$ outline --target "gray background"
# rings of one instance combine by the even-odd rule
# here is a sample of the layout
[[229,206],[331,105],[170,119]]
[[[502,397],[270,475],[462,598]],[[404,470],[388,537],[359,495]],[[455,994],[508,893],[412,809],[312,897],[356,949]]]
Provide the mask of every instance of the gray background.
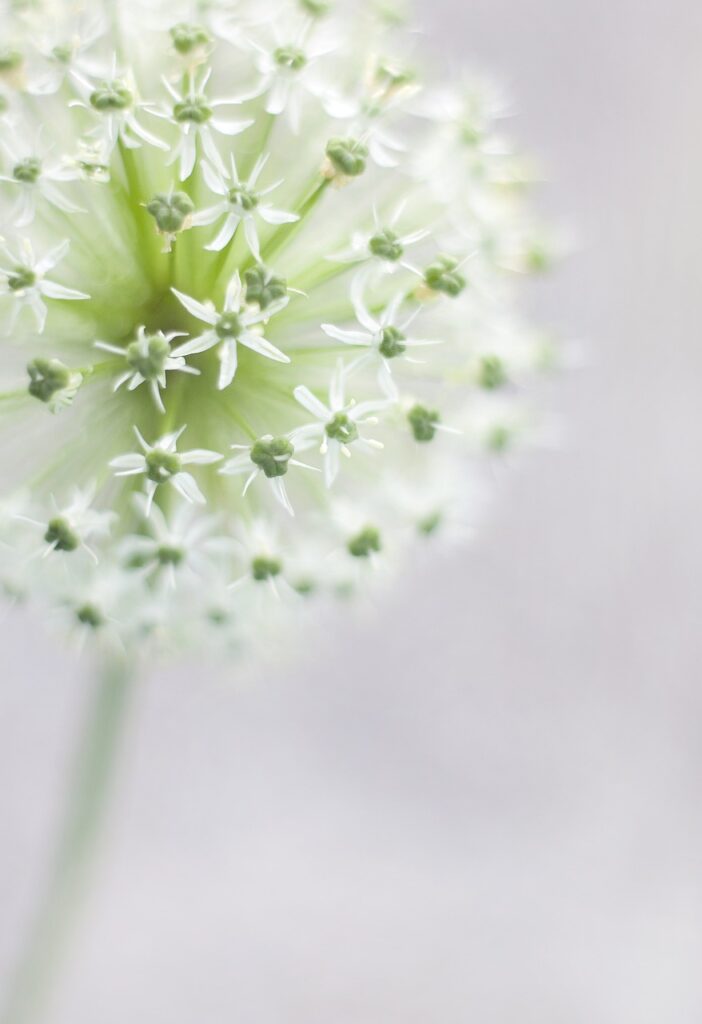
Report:
[[[560,382],[555,400],[568,422],[565,450],[535,455],[501,483],[501,500],[478,545],[443,563],[420,565],[403,593],[370,616],[309,639],[308,653],[292,667],[241,680],[198,662],[152,675],[141,691],[96,887],[48,1024],[225,1021],[253,1024],[514,1024],[698,1024],[702,1017],[699,598],[701,556],[699,258],[702,229],[702,7],[694,0],[431,0],[435,49],[501,72],[517,96],[520,118],[511,127],[551,168],[544,209],[578,227],[580,250],[533,301],[541,318],[587,341],[590,365]],[[8,965],[32,907],[58,812],[61,787],[91,681],[27,619],[16,614],[3,623],[4,682],[0,690],[1,729],[0,964]]]

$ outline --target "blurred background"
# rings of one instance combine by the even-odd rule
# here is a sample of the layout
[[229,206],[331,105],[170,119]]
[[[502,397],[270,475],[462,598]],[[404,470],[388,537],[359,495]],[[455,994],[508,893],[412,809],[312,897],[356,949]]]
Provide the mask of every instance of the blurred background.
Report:
[[[547,167],[552,181],[539,193],[543,212],[577,228],[579,250],[530,299],[538,319],[586,342],[589,364],[559,381],[554,401],[566,424],[564,449],[528,456],[501,480],[499,500],[478,544],[456,556],[421,564],[401,592],[369,616],[339,621],[335,633],[309,636],[305,655],[290,666],[232,680],[232,671],[196,661],[152,674],[138,693],[101,861],[47,1024],[239,1022],[250,1024],[633,1024],[699,1024],[702,1015],[702,819],[700,580],[702,567],[700,252],[702,232],[702,7],[694,0],[432,0],[422,12],[437,57],[493,71],[512,89],[520,115],[509,128]],[[14,960],[44,878],[67,773],[92,682],[89,669],[52,647],[36,621],[16,613],[0,624],[3,684],[0,688],[0,978]]]

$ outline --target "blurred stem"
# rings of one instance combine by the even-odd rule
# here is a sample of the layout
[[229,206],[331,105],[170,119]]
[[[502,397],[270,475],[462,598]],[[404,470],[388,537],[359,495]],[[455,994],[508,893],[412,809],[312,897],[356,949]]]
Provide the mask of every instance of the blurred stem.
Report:
[[103,668],[82,735],[50,877],[28,937],[27,943],[4,1003],[0,1008],[0,1024],[34,1024],[40,1020],[66,953],[92,872],[94,855],[105,814],[110,787],[134,679],[132,666],[125,660],[115,659]]

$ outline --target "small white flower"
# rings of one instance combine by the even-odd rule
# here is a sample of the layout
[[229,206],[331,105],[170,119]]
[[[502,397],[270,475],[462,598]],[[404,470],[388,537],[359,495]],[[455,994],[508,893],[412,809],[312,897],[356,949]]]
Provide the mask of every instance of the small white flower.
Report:
[[69,106],[82,108],[92,113],[98,118],[98,122],[88,135],[96,140],[106,162],[119,141],[128,149],[137,149],[144,143],[165,151],[169,149],[168,145],[143,127],[137,118],[137,114],[148,107],[138,100],[137,86],[131,73],[118,75],[116,58],[113,62],[111,75],[101,80],[92,81],[77,72],[73,74],[77,89],[83,99],[71,101]]
[[14,301],[12,310],[7,327],[7,334],[14,330],[19,313],[24,306],[28,306],[34,315],[38,332],[43,333],[48,313],[44,299],[63,300],[87,300],[91,297],[83,292],[68,288],[46,278],[46,274],[54,268],[68,253],[71,243],[66,239],[37,261],[31,243],[27,238],[21,244],[20,254],[16,257],[4,244],[0,244],[0,254],[6,261],[6,266],[0,268],[0,295],[11,296]]
[[231,448],[242,452],[225,463],[219,473],[226,475],[239,475],[248,474],[242,493],[246,495],[248,489],[261,472],[265,475],[276,499],[290,514],[294,516],[294,511],[288,495],[283,478],[287,473],[289,465],[317,471],[316,467],[311,466],[292,457],[295,452],[309,448],[314,442],[310,440],[299,440],[295,446],[288,436],[278,437],[268,434],[258,439],[251,445],[232,444]]
[[147,513],[148,498],[138,493],[134,498],[135,506],[142,516],[149,535],[132,535],[126,538],[122,547],[122,555],[127,566],[134,569],[145,569],[151,573],[164,574],[170,586],[175,588],[178,575],[184,575],[192,581],[208,576],[223,555],[231,554],[233,547],[231,540],[213,534],[218,523],[215,517],[202,514],[194,504],[185,503],[178,506],[169,520],[160,508],[155,503]]
[[289,363],[290,359],[261,335],[252,331],[250,327],[269,319],[281,306],[275,303],[264,310],[254,310],[245,308],[243,289],[239,275],[236,271],[227,288],[223,310],[219,313],[212,302],[203,303],[175,289],[171,290],[191,315],[208,325],[211,329],[180,346],[178,350],[179,354],[188,355],[203,352],[217,345],[220,364],[218,388],[223,389],[230,385],[237,370],[237,345],[241,344],[263,356],[280,362]]
[[320,101],[329,93],[327,81],[319,75],[318,60],[337,49],[337,43],[323,42],[316,44],[305,42],[310,27],[306,24],[292,41],[284,37],[276,24],[274,30],[277,37],[277,45],[268,50],[252,40],[252,44],[258,53],[257,65],[262,78],[258,93],[266,95],[265,109],[268,113],[276,116],[286,113],[292,132],[297,135],[300,130],[305,93]]
[[170,155],[168,165],[179,161],[179,177],[182,182],[191,176],[197,159],[197,138],[201,141],[202,149],[210,161],[217,167],[224,171],[222,160],[213,136],[213,131],[228,137],[238,135],[254,123],[252,119],[233,121],[222,118],[215,113],[219,107],[241,104],[248,97],[242,96],[213,100],[206,96],[205,91],[211,75],[211,70],[207,70],[198,83],[193,72],[187,75],[187,87],[180,92],[164,77],[162,81],[173,101],[172,106],[151,104],[146,108],[155,116],[161,118],[176,126],[180,133],[180,139]]
[[391,361],[402,356],[409,362],[418,362],[405,354],[407,349],[441,344],[438,340],[410,338],[405,333],[421,310],[417,309],[398,324],[396,320],[405,297],[403,292],[398,293],[379,316],[374,316],[367,307],[363,294],[363,278],[358,276],[352,286],[352,301],[356,317],[363,330],[345,330],[330,324],[322,324],[322,329],[328,336],[345,344],[364,347],[369,350],[347,366],[347,374],[367,364],[377,367],[377,377],[380,388],[389,399],[396,401],[400,395],[392,375]]
[[190,503],[206,504],[206,500],[195,479],[184,467],[190,465],[207,465],[219,461],[222,457],[219,453],[208,450],[196,449],[181,453],[177,452],[177,443],[186,426],[165,435],[152,445],[148,444],[136,426],[133,430],[144,453],[128,453],[112,459],[109,464],[116,472],[117,477],[146,474],[146,515],[150,513],[155,493],[160,484],[169,483]]
[[113,386],[113,390],[117,391],[122,385],[128,382],[128,390],[133,391],[143,383],[147,382],[155,404],[160,412],[166,412],[159,389],[166,389],[168,372],[177,371],[193,375],[199,375],[199,370],[187,365],[184,357],[183,346],[172,350],[171,343],[175,338],[184,336],[183,332],[157,332],[150,335],[142,325],[138,330],[136,339],[123,348],[101,341],[95,342],[95,347],[107,352],[124,357],[129,368],[118,377]]
[[231,172],[228,176],[205,161],[202,166],[204,176],[209,188],[216,194],[223,197],[222,201],[195,214],[192,219],[193,226],[210,225],[224,215],[225,221],[217,236],[205,248],[210,251],[220,251],[228,245],[236,233],[239,224],[243,222],[245,236],[250,251],[256,260],[260,260],[260,245],[255,220],[256,214],[268,224],[277,225],[299,221],[299,215],[277,209],[266,203],[261,203],[261,199],[271,193],[281,182],[277,182],[261,190],[256,190],[256,183],[268,160],[268,154],[258,159],[246,183],[240,182],[233,152],[230,156]]
[[304,385],[295,388],[294,395],[297,401],[315,417],[315,422],[296,428],[290,436],[294,444],[312,437],[321,439],[320,452],[324,457],[324,476],[326,485],[330,488],[338,474],[340,453],[348,457],[352,454],[348,445],[354,444],[369,450],[379,450],[384,447],[379,441],[362,437],[358,428],[365,423],[374,424],[378,422],[374,414],[388,407],[388,400],[357,403],[353,400],[347,403],[345,399],[345,373],[343,362],[339,360],[330,385],[328,406],[324,404]]
[[30,148],[17,146],[11,134],[2,140],[2,145],[8,155],[10,164],[10,174],[0,176],[0,180],[18,189],[18,198],[8,218],[16,228],[24,228],[33,222],[36,212],[37,198],[41,198],[58,209],[66,213],[80,213],[85,211],[66,196],[55,184],[76,180],[79,176],[79,172],[62,161],[47,163],[45,154],[39,152],[39,147]]
[[98,556],[88,543],[91,538],[102,539],[109,534],[111,525],[117,517],[112,511],[95,510],[92,506],[95,496],[95,484],[82,489],[77,487],[72,490],[69,502],[64,506],[60,506],[52,494],[51,501],[54,510],[47,521],[41,521],[19,514],[17,518],[43,530],[44,545],[41,552],[43,558],[55,552],[72,553],[80,549],[84,549],[97,564]]
[[391,216],[385,222],[381,219],[376,208],[373,209],[373,229],[365,231],[354,231],[348,248],[328,257],[329,261],[345,263],[358,263],[373,262],[379,265],[383,273],[393,273],[402,268],[418,274],[416,267],[405,259],[405,250],[427,238],[431,232],[427,227],[398,235],[396,228],[403,215],[408,201],[402,199]]
[[37,41],[37,49],[41,62],[41,70],[28,82],[28,92],[33,95],[52,95],[58,92],[66,81],[70,81],[75,73],[89,78],[103,76],[106,72],[90,51],[108,30],[109,23],[103,15],[92,12],[88,15],[73,19],[59,28],[57,24],[53,24],[47,33],[46,26],[42,24],[43,33]]

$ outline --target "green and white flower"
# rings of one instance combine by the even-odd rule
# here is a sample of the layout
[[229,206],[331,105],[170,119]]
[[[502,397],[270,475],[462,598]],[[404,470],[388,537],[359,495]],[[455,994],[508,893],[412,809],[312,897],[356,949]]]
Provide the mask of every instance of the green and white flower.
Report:
[[518,311],[518,287],[548,266],[553,248],[529,209],[529,166],[503,134],[504,104],[493,90],[467,80],[438,86],[387,0],[35,0],[2,4],[4,46],[0,55],[0,309],[4,322],[0,404],[4,517],[0,515],[0,588],[13,599],[33,602],[84,644],[116,641],[131,651],[200,643],[227,651],[266,648],[318,614],[319,600],[363,592],[394,575],[414,546],[464,540],[484,514],[496,463],[548,438],[532,397],[544,392],[533,383],[559,365],[559,347],[524,322]]

